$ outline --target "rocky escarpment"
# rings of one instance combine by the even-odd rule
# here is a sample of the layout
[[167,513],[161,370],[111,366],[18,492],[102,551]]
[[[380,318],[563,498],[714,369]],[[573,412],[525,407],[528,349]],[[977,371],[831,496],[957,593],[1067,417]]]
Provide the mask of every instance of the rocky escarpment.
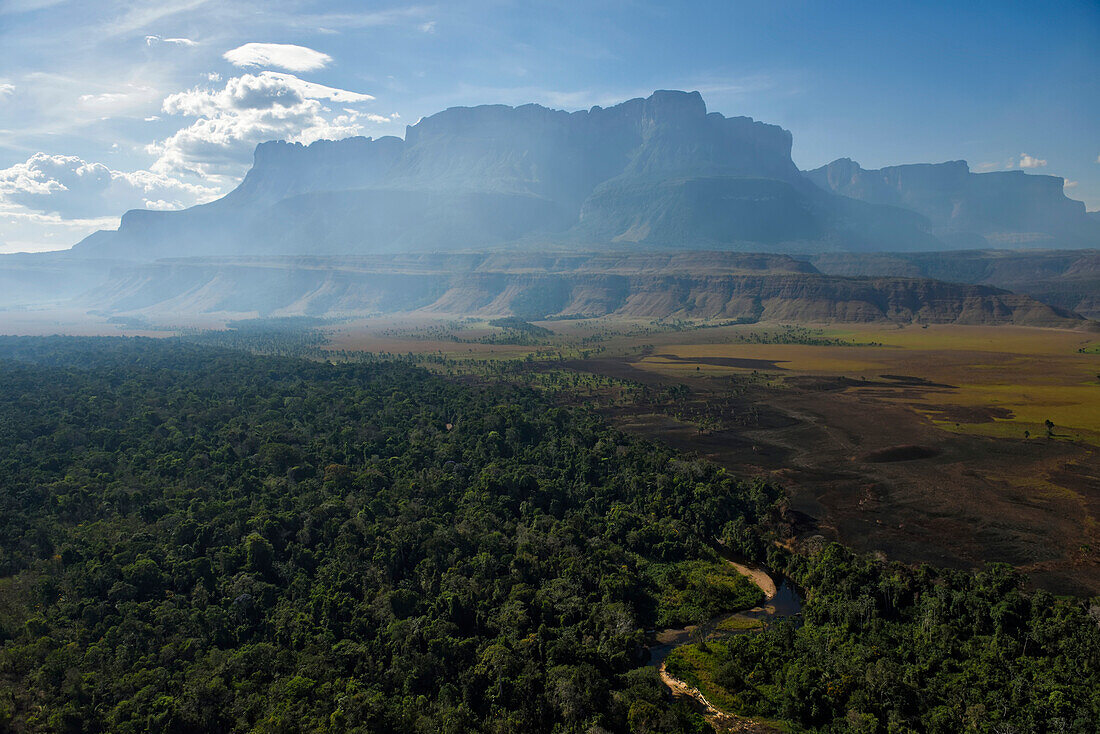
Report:
[[187,259],[117,268],[107,283],[82,297],[84,306],[110,312],[177,316],[191,314],[360,316],[414,311],[461,316],[519,316],[536,319],[562,317],[710,318],[807,322],[870,322],[1000,324],[1070,327],[1083,323],[1080,317],[1029,298],[986,286],[952,284],[927,279],[830,277],[793,266],[787,271],[770,269],[767,258],[727,263],[726,273],[719,267],[702,271],[681,261],[680,271],[662,272],[674,256],[654,255],[648,266],[629,267],[600,255],[581,262],[512,262],[492,255],[442,258],[443,270],[421,260],[349,261],[308,258],[239,260]]
[[998,246],[1086,247],[1100,245],[1100,222],[1086,213],[1084,203],[1067,198],[1064,193],[1064,179],[1054,176],[1027,174],[1019,170],[973,174],[965,161],[894,166],[867,171],[850,159],[842,158],[822,167],[806,172],[806,176],[824,190],[873,204],[895,206],[914,211],[928,218],[936,235],[951,246]]
[[854,255],[846,253],[821,254],[808,259],[824,273],[848,276],[902,276],[989,285],[1029,295],[1043,302],[1079,313],[1089,318],[1100,318],[1100,249],[1051,251],[1039,250],[1018,251],[982,250],[930,253],[875,253]]

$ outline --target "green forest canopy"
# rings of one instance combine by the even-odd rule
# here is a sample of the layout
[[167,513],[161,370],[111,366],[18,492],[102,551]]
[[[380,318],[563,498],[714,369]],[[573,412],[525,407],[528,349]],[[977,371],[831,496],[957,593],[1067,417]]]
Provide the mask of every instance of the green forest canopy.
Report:
[[708,728],[687,706],[670,704],[645,656],[646,629],[694,622],[760,598],[724,571],[714,540],[787,572],[806,592],[805,623],[785,622],[728,643],[733,659],[720,674],[746,712],[781,716],[795,726],[824,731],[1095,731],[1100,717],[1100,634],[1085,602],[1022,592],[1019,577],[1004,567],[979,575],[878,563],[833,546],[809,556],[791,555],[770,541],[782,520],[783,494],[767,484],[739,482],[714,465],[618,434],[589,411],[558,409],[532,391],[501,385],[458,384],[403,364],[327,364],[146,339],[0,338],[0,729],[19,731],[699,732]]

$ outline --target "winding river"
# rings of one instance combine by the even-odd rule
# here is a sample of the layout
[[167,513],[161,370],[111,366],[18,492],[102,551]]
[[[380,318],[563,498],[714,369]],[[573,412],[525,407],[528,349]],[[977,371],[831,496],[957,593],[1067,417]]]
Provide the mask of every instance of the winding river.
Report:
[[[777,576],[761,565],[745,561],[729,560],[731,564],[741,573],[751,578],[765,592],[765,599],[762,605],[746,611],[722,614],[712,619],[706,624],[708,641],[740,634],[754,633],[758,630],[754,628],[721,631],[716,628],[724,621],[733,618],[761,620],[775,620],[800,615],[802,606],[802,600],[791,584],[784,578]],[[677,695],[685,695],[694,699],[712,725],[724,725],[719,730],[734,730],[731,726],[744,725],[748,728],[737,727],[736,731],[755,731],[751,721],[727,714],[714,707],[699,691],[685,682],[672,676],[666,669],[665,660],[672,651],[682,645],[698,642],[696,633],[700,625],[691,625],[681,628],[666,629],[655,634],[655,643],[648,648],[650,656],[649,665],[656,666],[663,682]]]

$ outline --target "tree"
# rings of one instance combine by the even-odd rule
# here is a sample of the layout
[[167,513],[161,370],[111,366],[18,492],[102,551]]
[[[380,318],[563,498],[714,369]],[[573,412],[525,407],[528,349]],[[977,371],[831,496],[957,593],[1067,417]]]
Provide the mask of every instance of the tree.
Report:
[[273,545],[265,538],[257,533],[252,533],[245,539],[246,561],[248,570],[260,574],[265,577],[271,575],[273,569],[272,565],[275,555]]

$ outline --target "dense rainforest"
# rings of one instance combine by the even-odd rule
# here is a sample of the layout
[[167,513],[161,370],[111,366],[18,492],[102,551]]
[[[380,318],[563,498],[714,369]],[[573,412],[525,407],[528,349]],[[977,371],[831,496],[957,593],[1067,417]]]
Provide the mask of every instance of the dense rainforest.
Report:
[[915,568],[856,555],[834,543],[811,553],[784,556],[787,573],[808,591],[800,619],[782,619],[757,632],[679,648],[669,659],[670,672],[700,687],[715,704],[746,715],[783,719],[811,731],[875,733],[910,732],[1008,734],[1100,731],[1100,607],[1083,600],[1056,597],[1044,591],[1024,593],[1022,576],[1007,565],[994,564],[976,573],[924,566]]
[[700,731],[703,721],[683,706],[670,706],[652,669],[643,668],[645,629],[691,621],[760,601],[759,589],[718,561],[711,542],[734,519],[756,528],[774,512],[780,494],[764,484],[740,484],[721,470],[627,438],[586,413],[553,409],[528,390],[458,385],[405,365],[332,365],[154,340],[0,339],[0,726],[19,731],[562,731],[607,730]]
[[1095,732],[1100,721],[1100,627],[1087,602],[1023,591],[1020,576],[1000,566],[976,574],[887,564],[826,544],[792,554],[772,542],[783,523],[784,495],[767,483],[739,481],[712,464],[627,437],[584,410],[558,408],[531,390],[505,385],[448,380],[403,363],[328,363],[252,354],[173,340],[1,337],[0,347],[0,731],[346,732],[706,732],[710,727],[684,703],[672,703],[646,658],[647,630],[699,621],[759,602],[760,591],[722,562],[720,547],[768,562],[789,575],[807,596],[803,617],[703,646],[704,664],[738,710],[782,718],[795,730],[886,732]]

